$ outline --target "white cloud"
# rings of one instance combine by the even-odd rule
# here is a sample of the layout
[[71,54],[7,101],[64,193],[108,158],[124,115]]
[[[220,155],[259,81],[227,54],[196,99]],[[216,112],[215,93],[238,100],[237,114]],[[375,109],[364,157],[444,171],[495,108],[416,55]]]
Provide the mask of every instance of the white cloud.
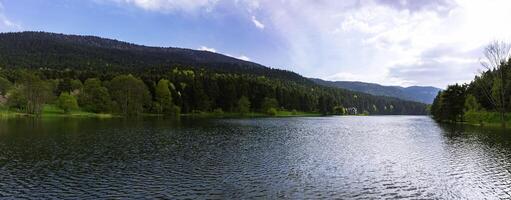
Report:
[[153,11],[167,12],[182,11],[190,12],[195,11],[202,9],[211,10],[216,4],[218,0],[109,0],[119,3],[123,3],[133,5],[141,8],[146,10]]
[[[286,61],[290,69],[309,77],[319,77],[333,80],[356,79],[390,85],[403,84],[430,84],[441,87],[448,83],[469,81],[473,78],[474,70],[480,66],[475,61],[481,56],[480,47],[495,39],[511,41],[511,26],[508,25],[511,18],[511,0],[431,0],[425,1],[403,0],[354,0],[332,1],[303,0],[299,1],[277,0],[108,0],[134,5],[147,10],[170,12],[179,10],[190,11],[204,10],[211,11],[226,5],[234,6],[241,18],[248,19],[258,28],[272,27],[271,32],[266,31],[279,46],[286,50],[284,58],[274,58]],[[433,77],[442,77],[443,81],[433,82],[427,80],[437,80]],[[439,47],[449,47],[449,51],[443,51]],[[263,23],[257,19],[265,19]],[[436,53],[430,51],[442,52]]]
[[238,57],[235,58],[246,61],[250,61],[252,60],[248,57],[244,55],[242,55]]
[[259,21],[257,20],[255,16],[252,16],[252,21],[256,27],[260,29],[264,29],[265,27],[265,25]]
[[[250,61],[252,60],[248,57],[244,55],[236,56],[235,56],[231,54],[225,53],[224,55],[235,58],[246,61]],[[206,51],[216,53],[218,53],[216,49],[215,48],[211,48],[206,46],[202,46],[197,49],[197,50]]]
[[217,52],[216,49],[207,47],[205,46],[200,46],[202,47],[198,48],[198,50],[207,51],[216,53]]
[[235,56],[231,54],[226,53],[225,55],[231,57],[242,60],[246,61],[250,61],[252,60],[248,57],[244,55],[236,56]]
[[[310,0],[296,1],[274,0],[247,0],[247,2],[257,1],[258,9],[251,11],[251,15],[264,16],[266,24],[271,23],[282,40],[286,42],[290,63],[294,70],[307,76],[338,80],[354,79],[390,85],[427,84],[442,87],[449,83],[470,81],[479,66],[477,60],[483,53],[479,51],[482,46],[495,39],[511,41],[511,26],[507,25],[511,15],[511,0],[441,0],[421,1],[403,0],[399,1],[381,0],[316,1]],[[427,51],[436,51],[443,46],[450,47],[449,52],[426,55]],[[469,51],[477,53],[464,54]]]

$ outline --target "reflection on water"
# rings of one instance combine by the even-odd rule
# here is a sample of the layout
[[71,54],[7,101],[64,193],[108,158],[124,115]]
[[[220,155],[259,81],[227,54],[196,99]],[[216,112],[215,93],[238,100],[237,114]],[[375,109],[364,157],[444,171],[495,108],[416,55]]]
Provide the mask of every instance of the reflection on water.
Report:
[[502,198],[511,198],[511,134],[504,130],[472,127],[438,125],[427,117],[384,116],[376,117],[273,118],[257,119],[183,119],[179,121],[155,118],[131,120],[115,119],[12,119],[0,121],[0,198],[10,197],[41,198],[142,198],[280,198],[362,198],[457,198],[461,199]]

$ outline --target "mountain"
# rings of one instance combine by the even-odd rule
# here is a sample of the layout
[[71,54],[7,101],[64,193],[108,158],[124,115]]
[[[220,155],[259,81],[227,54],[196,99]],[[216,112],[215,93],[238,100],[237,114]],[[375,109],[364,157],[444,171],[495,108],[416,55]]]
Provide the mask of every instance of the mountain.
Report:
[[431,104],[438,93],[441,89],[433,87],[427,86],[413,86],[409,87],[391,86],[385,86],[377,84],[371,83],[360,82],[344,81],[328,81],[317,79],[312,78],[311,80],[318,84],[326,86],[341,88],[370,94],[380,96],[384,96],[395,97],[400,99],[414,101],[429,104]]
[[259,111],[267,98],[273,98],[277,100],[281,109],[329,114],[341,112],[342,108],[356,108],[360,113],[379,114],[426,114],[426,105],[418,102],[407,101],[392,97],[374,96],[369,94],[317,84],[311,80],[291,71],[270,68],[259,64],[238,59],[212,52],[170,47],[152,47],[92,36],[71,35],[42,32],[17,32],[15,33],[0,33],[0,75],[14,82],[19,78],[20,70],[28,69],[36,72],[44,78],[59,82],[68,79],[84,81],[90,78],[98,78],[107,87],[110,80],[119,75],[131,74],[141,79],[154,97],[154,87],[159,80],[165,79],[173,83],[173,99],[183,112],[210,111],[221,107],[224,111],[233,111],[240,97],[247,97],[253,110]]

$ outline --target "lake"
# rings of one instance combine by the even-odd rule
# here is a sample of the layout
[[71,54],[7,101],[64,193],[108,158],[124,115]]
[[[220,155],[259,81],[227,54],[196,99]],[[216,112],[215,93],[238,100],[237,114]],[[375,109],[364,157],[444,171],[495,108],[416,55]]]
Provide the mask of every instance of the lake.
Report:
[[426,116],[373,116],[363,117],[348,116],[340,117],[229,119],[201,119],[185,118],[178,120],[147,118],[133,120],[119,119],[77,119],[47,118],[38,120],[30,119],[10,119],[0,120],[0,198],[49,198],[70,199],[123,198],[218,199],[321,199],[413,198],[456,199],[511,198],[511,132],[503,130],[486,128],[439,125]]

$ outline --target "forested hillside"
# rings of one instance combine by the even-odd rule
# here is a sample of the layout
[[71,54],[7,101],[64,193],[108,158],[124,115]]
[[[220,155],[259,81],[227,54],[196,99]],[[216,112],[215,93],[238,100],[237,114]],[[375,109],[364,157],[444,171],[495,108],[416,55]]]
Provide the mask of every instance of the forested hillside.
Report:
[[340,88],[356,91],[379,96],[386,96],[399,98],[405,100],[420,102],[428,104],[432,103],[435,97],[440,90],[441,89],[433,87],[415,86],[408,87],[392,86],[385,86],[377,84],[371,83],[360,82],[346,81],[327,81],[319,79],[311,79],[316,83],[321,85]]
[[375,114],[426,114],[426,104],[400,100],[396,98],[371,96],[367,94],[317,85],[308,79],[289,71],[268,68],[258,64],[244,61],[214,53],[187,49],[149,47],[90,36],[78,36],[37,32],[25,32],[21,33],[0,33],[0,94],[7,98],[7,105],[13,109],[38,113],[38,103],[61,102],[73,104],[73,98],[77,103],[76,107],[90,112],[105,113],[119,113],[129,115],[145,113],[238,112],[268,112],[276,110],[315,112],[326,114],[347,114],[347,108],[356,108],[360,113]]

